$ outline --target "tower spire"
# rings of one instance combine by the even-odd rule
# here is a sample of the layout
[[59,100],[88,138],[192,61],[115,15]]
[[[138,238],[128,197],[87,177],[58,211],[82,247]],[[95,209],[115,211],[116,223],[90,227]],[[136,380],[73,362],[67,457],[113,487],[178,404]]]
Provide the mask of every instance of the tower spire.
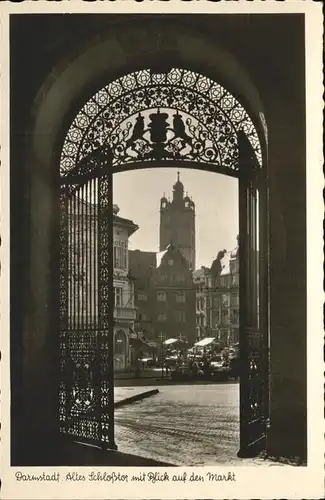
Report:
[[177,173],[177,180],[179,183],[180,179],[180,173],[178,168]]

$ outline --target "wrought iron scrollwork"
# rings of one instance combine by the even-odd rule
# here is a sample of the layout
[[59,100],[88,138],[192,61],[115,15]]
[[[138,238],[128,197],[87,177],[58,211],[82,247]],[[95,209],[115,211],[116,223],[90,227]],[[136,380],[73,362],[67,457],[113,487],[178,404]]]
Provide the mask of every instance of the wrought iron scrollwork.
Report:
[[72,123],[66,137],[61,156],[61,175],[64,176],[80,162],[107,145],[113,152],[112,164],[116,167],[136,162],[172,161],[179,160],[191,162],[207,163],[234,171],[238,170],[238,154],[237,133],[241,129],[249,139],[260,165],[262,161],[260,142],[255,128],[246,111],[234,97],[221,86],[201,74],[181,69],[174,68],[163,74],[153,73],[149,70],[143,70],[128,74],[101,89],[85,104]]

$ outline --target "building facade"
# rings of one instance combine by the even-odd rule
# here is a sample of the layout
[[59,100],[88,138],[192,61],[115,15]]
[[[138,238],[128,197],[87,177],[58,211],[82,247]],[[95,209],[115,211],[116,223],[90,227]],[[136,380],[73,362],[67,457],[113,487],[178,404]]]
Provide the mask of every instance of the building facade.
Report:
[[196,336],[198,341],[206,337],[210,337],[212,333],[210,313],[211,285],[210,287],[211,278],[210,280],[210,269],[203,266],[199,269],[193,272],[193,280],[196,292]]
[[119,208],[115,205],[113,208],[113,262],[114,316],[114,370],[124,370],[128,368],[131,362],[130,345],[130,335],[134,332],[136,317],[136,313],[134,301],[134,283],[129,272],[129,260],[128,243],[130,237],[139,227],[131,220],[118,216]]
[[133,280],[136,315],[135,330],[138,338],[142,338],[151,343],[159,344],[169,338],[182,338],[190,343],[194,343],[196,339],[195,291],[192,273],[185,258],[178,248],[170,245],[162,252],[156,253],[137,250],[129,251],[130,275]]
[[188,195],[184,196],[184,187],[177,173],[177,181],[173,187],[173,196],[170,202],[164,195],[160,201],[160,237],[159,250],[163,251],[171,244],[179,249],[188,262],[190,269],[194,270],[196,259],[195,236],[195,204]]
[[134,291],[134,304],[136,312],[135,331],[137,335],[151,341],[155,339],[155,334],[153,326],[154,321],[153,312],[155,298],[152,277],[156,267],[156,254],[157,253],[137,250],[129,250],[129,258],[130,276],[133,281]]
[[153,327],[155,334],[157,340],[165,340],[169,338],[177,338],[186,340],[190,344],[194,343],[196,339],[196,325],[195,294],[192,271],[190,270],[188,262],[179,249],[170,244],[165,251],[161,252],[157,255],[157,266],[152,277],[152,288],[155,295],[153,303]]
[[240,277],[239,274],[239,247],[237,246],[230,254],[230,273],[231,277],[230,292],[230,343],[238,343],[239,341],[239,281]]
[[229,252],[225,250],[219,252],[210,269],[210,275],[207,280],[208,308],[207,315],[212,334],[218,338],[223,344],[228,345],[239,342],[239,255],[238,246]]

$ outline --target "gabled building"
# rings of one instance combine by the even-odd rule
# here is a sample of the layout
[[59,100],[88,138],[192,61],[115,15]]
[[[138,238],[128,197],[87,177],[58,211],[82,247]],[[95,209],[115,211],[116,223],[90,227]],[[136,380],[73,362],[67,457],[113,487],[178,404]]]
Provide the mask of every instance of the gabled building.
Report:
[[177,338],[186,340],[190,343],[194,343],[196,339],[195,287],[194,289],[193,278],[188,262],[179,249],[170,244],[166,250],[157,254],[157,266],[152,277],[152,283],[155,295],[153,314],[154,316],[153,326],[155,333],[157,339]]

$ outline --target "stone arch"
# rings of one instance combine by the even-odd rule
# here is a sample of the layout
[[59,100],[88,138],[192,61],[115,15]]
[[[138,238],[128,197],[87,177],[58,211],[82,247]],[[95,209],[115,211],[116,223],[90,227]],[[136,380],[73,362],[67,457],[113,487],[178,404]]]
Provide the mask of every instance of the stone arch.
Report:
[[[31,244],[29,276],[29,289],[33,291],[32,298],[28,297],[27,302],[32,304],[33,315],[27,317],[26,338],[31,340],[30,344],[42,344],[53,359],[53,340],[50,332],[54,327],[51,322],[54,317],[54,305],[48,314],[48,304],[53,305],[53,280],[57,279],[58,260],[51,248],[57,248],[59,211],[56,186],[59,169],[59,159],[66,133],[73,118],[87,98],[108,82],[133,70],[154,66],[159,59],[164,64],[168,61],[176,67],[183,67],[200,72],[224,86],[249,112],[259,135],[264,159],[266,154],[266,137],[262,119],[263,109],[256,88],[245,71],[235,58],[200,34],[195,35],[184,28],[177,29],[177,24],[172,25],[157,21],[143,31],[137,23],[122,31],[114,27],[107,33],[98,36],[85,46],[79,47],[77,51],[71,49],[63,60],[52,71],[41,88],[34,102],[26,143],[28,147],[26,165],[30,179],[30,240]],[[54,401],[54,395],[43,410],[47,418],[41,416],[36,420],[33,414],[28,417],[33,428],[44,427],[47,433],[49,426],[56,427]],[[33,388],[32,398],[36,400],[43,394],[46,377],[40,379],[39,387]],[[41,294],[37,293],[40,281],[45,292]],[[38,242],[37,246],[33,245],[33,240]]]

